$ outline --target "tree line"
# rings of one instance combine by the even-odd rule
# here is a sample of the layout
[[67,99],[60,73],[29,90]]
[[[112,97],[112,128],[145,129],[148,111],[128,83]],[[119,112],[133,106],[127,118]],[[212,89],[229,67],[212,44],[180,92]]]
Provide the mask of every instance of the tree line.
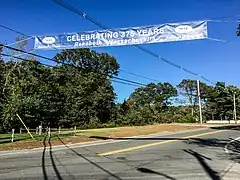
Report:
[[[197,93],[197,80],[183,79],[176,87],[168,82],[150,83],[145,86],[137,88],[129,97],[121,103],[116,103],[116,95],[111,81],[113,77],[118,75],[119,68],[120,66],[115,58],[106,53],[101,53],[88,49],[71,49],[61,51],[55,55],[54,60],[58,63],[46,66],[42,64],[36,57],[25,55],[23,61],[17,61],[12,58],[6,60],[4,56],[0,56],[0,132],[6,132],[13,128],[18,129],[23,126],[16,115],[19,114],[27,126],[31,128],[35,128],[40,125],[45,127],[49,126],[54,127],[70,127],[77,126],[81,128],[92,128],[137,125],[143,125],[157,123],[190,122],[194,123],[199,121],[197,104],[198,100]],[[239,110],[239,99],[240,91],[238,87],[231,85],[227,85],[223,82],[217,82],[216,85],[208,85],[202,82],[200,83],[201,101],[203,108],[203,114],[204,120],[219,119],[225,120],[233,119],[233,93],[236,98],[237,110]],[[179,101],[182,97],[185,101]]]

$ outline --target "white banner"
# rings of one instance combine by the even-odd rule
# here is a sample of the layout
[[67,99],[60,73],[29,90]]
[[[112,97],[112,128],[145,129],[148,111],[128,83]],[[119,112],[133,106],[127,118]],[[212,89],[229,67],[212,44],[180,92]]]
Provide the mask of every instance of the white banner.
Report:
[[115,29],[89,31],[77,33],[67,33],[56,35],[52,35],[36,36],[34,43],[34,49],[62,49],[85,48],[95,47],[114,46],[132,45],[143,44],[156,43],[176,41],[203,39],[208,37],[207,30],[207,21],[193,21],[195,22],[171,23],[167,24],[146,26]]

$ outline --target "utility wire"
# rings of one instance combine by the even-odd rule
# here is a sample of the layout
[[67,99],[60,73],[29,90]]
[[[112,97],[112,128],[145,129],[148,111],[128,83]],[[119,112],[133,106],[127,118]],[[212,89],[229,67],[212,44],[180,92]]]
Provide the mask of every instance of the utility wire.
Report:
[[240,23],[240,20],[235,20],[237,21],[231,20],[208,20],[209,22],[213,22],[226,23]]
[[23,36],[25,36],[29,37],[29,36],[21,32],[8,27],[0,24],[0,28],[1,27],[10,31],[14,32]]
[[207,20],[208,21],[220,19],[225,19],[233,17],[240,17],[240,14],[232,14],[234,15],[229,15],[217,17],[214,17]]
[[[124,78],[112,77],[115,78],[110,81],[122,84],[127,85],[133,86],[136,87],[148,86],[145,84],[139,83],[134,81],[123,79]],[[24,61],[30,61],[30,60],[23,58],[19,57],[6,54],[2,53],[0,55],[7,57],[13,58]],[[39,62],[41,64],[48,67],[54,68],[56,66],[54,66],[47,64]],[[114,80],[114,79],[118,79],[119,80]],[[122,81],[119,81],[120,80]]]
[[[19,52],[24,53],[28,55],[30,55],[40,58],[51,61],[57,63],[61,63],[56,60],[52,58],[50,58],[40,55],[30,52],[25,51],[23,50],[8,46],[8,45],[1,44],[1,46],[2,46],[9,49]],[[70,64],[63,63],[63,64],[68,65]]]
[[[123,81],[113,80],[110,81],[114,82],[119,83],[121,84],[133,86],[138,87],[142,87],[143,85],[146,86],[146,85],[139,83],[133,81],[120,78],[112,77],[116,79],[122,80]],[[6,54],[2,53],[0,55],[2,56],[9,57],[24,61],[30,61],[30,60],[19,57]],[[57,66],[53,66],[48,64],[42,63],[38,61],[39,63],[39,64],[49,67],[53,68]],[[127,82],[124,82],[125,81]]]
[[[52,0],[54,3],[70,11],[75,13],[88,20],[99,27],[103,29],[109,29],[109,28],[103,25],[97,21],[95,20],[90,16],[85,13],[86,12],[81,11],[65,2],[61,0]],[[170,65],[175,67],[192,75],[197,76],[198,76],[199,78],[199,74],[191,71],[166,59],[150,51],[149,50],[138,45],[132,45],[139,49],[148,54],[161,60]],[[201,77],[200,78],[204,77],[204,80],[210,83],[212,83],[212,82],[203,76],[200,76]]]
[[154,79],[146,77],[147,76],[138,75],[140,74],[132,73],[132,72],[121,69],[118,70],[121,72],[122,72],[138,77],[142,77],[140,78],[146,79],[152,81],[159,82],[159,80]]
[[132,83],[142,86],[148,86],[145,84],[141,83],[130,80],[128,80],[121,78],[113,76],[114,79],[116,79],[124,81],[131,83]]
[[138,87],[138,88],[141,87],[142,87],[142,86],[134,84],[129,83],[116,80],[112,79],[111,81],[113,82],[122,84],[131,86]]
[[[11,58],[13,58],[24,61],[30,61],[30,60],[16,56],[10,55],[3,53],[0,54],[2,56],[3,56]],[[38,61],[39,63],[45,66],[53,68],[51,67],[56,67],[48,64],[42,63]]]
[[[138,86],[148,86],[145,84],[134,81],[118,77],[114,76],[111,77],[111,78],[123,81],[125,82],[134,84]],[[42,58],[44,59],[58,63],[60,63],[66,65],[71,66],[76,68],[77,67],[70,64],[64,63],[62,63],[57,61],[53,59],[38,55],[36,57]],[[22,50],[15,48],[4,45],[1,46],[3,46],[10,49],[21,52],[24,52],[29,55],[33,55],[34,56],[35,54],[28,52],[26,52]],[[0,54],[6,57],[10,57],[25,61],[29,61],[29,60],[15,56],[9,55],[2,53]],[[54,67],[54,66],[41,63],[41,64],[45,65],[49,67]],[[98,72],[97,72],[97,73],[101,74]],[[108,74],[103,74],[106,75]]]

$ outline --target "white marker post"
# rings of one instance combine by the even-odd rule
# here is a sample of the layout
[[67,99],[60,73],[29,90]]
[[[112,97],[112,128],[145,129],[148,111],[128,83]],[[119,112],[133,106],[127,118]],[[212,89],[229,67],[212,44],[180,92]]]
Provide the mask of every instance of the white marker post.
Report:
[[12,137],[11,142],[15,141],[14,140],[14,135],[15,129],[12,129]]
[[74,136],[76,136],[76,126],[74,126]]
[[48,131],[48,138],[52,137],[51,136],[51,130],[49,126]]
[[58,134],[61,134],[61,127],[59,125]]
[[42,125],[40,125],[39,128],[39,135],[43,134],[42,133]]

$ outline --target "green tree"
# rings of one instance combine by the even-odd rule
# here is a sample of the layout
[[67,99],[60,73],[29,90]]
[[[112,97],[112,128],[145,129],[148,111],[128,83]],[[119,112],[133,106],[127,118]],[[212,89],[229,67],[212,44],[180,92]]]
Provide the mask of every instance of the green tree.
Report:
[[[2,114],[3,106],[5,98],[3,94],[4,79],[5,65],[4,61],[3,60],[1,54],[0,56],[0,132],[1,132],[3,128],[2,125]],[[1,44],[0,46],[0,55],[2,51],[2,49]]]
[[72,49],[64,50],[60,53],[57,54],[54,58],[60,63],[70,64],[76,67],[81,68],[82,72],[86,72],[93,71],[93,72],[109,76],[118,74],[119,65],[114,57],[109,55],[106,53],[98,53],[95,51],[91,50],[87,48],[82,48],[84,49]]
[[64,115],[61,121],[61,124],[68,125],[77,125],[86,126],[90,125],[94,126],[98,126],[102,123],[107,123],[112,121],[116,119],[117,113],[115,102],[115,94],[109,78],[113,75],[117,75],[119,66],[115,58],[105,53],[98,53],[94,51],[87,49],[76,49],[72,50],[65,50],[55,56],[55,59],[61,63],[66,63],[70,65],[63,65],[57,68],[61,70],[59,78],[62,79],[62,83],[59,87],[61,92],[65,98],[63,113]]
[[[194,115],[194,110],[198,101],[198,99],[197,94],[198,96],[197,82],[196,80],[184,79],[177,85],[178,90],[179,88],[180,95],[186,96],[191,107],[191,112],[193,118]],[[211,91],[211,87],[202,82],[200,82],[199,85],[200,92],[202,101],[206,101],[207,96],[209,95]]]
[[151,83],[144,87],[136,89],[132,94],[131,94],[129,99],[135,103],[133,104],[137,106],[152,105],[159,105],[162,107],[166,107],[166,106],[171,104],[170,98],[175,96],[177,95],[177,91],[175,87],[174,87],[169,83],[161,83],[153,84],[155,83]]
[[[13,70],[11,77],[10,75],[6,96],[7,94],[7,99],[4,105],[3,112],[4,122],[3,122],[5,129],[18,128],[22,126],[19,120],[16,116],[17,112],[21,116],[25,123],[30,127],[35,127],[37,126],[46,119],[46,111],[43,112],[44,108],[46,105],[46,98],[49,98],[48,94],[48,90],[53,88],[47,85],[49,85],[47,81],[51,77],[50,70],[42,65],[40,65],[38,61],[26,61],[28,62],[22,61],[24,62],[20,62],[18,68]],[[49,105],[45,110],[53,110]],[[7,65],[14,66],[13,62],[9,62]],[[52,103],[52,101],[48,101],[48,103]],[[45,87],[48,86],[48,88],[48,89]]]
[[197,82],[196,80],[184,79],[183,79],[180,84],[177,85],[178,90],[179,88],[180,94],[181,95],[185,96],[187,97],[192,110],[192,115],[193,117],[194,110],[197,100]]
[[208,96],[207,94],[205,111],[206,113],[207,119],[213,119],[228,120],[233,119],[233,112],[234,104],[233,99],[233,95],[235,92],[236,99],[237,109],[239,109],[239,105],[240,90],[238,87],[230,85],[226,86],[224,82],[217,82],[215,86],[210,89]]

